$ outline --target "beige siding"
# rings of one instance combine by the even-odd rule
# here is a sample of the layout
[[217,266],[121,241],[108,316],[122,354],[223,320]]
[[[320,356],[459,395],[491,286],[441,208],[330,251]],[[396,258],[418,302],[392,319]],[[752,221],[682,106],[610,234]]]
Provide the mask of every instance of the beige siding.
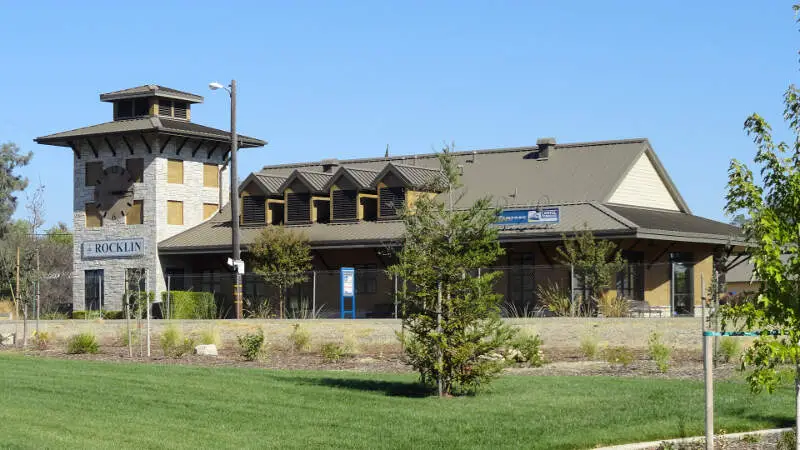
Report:
[[678,211],[679,207],[656,170],[646,153],[642,153],[638,160],[609,199],[610,203],[647,207]]

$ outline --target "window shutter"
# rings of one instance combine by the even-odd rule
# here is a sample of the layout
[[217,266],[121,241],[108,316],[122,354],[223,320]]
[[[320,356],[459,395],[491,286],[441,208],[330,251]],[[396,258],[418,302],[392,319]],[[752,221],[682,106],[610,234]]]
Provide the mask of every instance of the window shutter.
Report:
[[287,193],[288,223],[306,223],[310,222],[310,194],[306,193]]
[[357,219],[357,191],[353,190],[335,190],[332,195],[333,207],[333,220],[352,220]]
[[184,119],[188,119],[188,107],[187,103],[183,102],[174,102],[174,117]]
[[203,206],[203,219],[205,220],[213,216],[218,210],[218,204],[204,203]]
[[265,196],[246,196],[242,198],[243,224],[264,224],[266,221]]
[[383,218],[397,217],[404,205],[405,201],[405,190],[401,187],[384,187],[379,190],[380,206],[380,216]]
[[86,203],[85,206],[85,224],[86,228],[97,228],[102,226],[102,217],[95,204],[93,203]]

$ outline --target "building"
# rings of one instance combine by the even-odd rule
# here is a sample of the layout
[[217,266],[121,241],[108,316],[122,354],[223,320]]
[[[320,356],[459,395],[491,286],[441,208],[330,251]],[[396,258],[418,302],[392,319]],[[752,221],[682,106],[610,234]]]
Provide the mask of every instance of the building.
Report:
[[[458,205],[465,205],[490,194],[504,211],[498,224],[506,255],[491,269],[505,272],[497,288],[512,309],[531,309],[540,303],[540,286],[557,284],[561,289],[578,289],[568,266],[559,263],[556,250],[564,237],[586,227],[597,236],[616,242],[629,265],[617,278],[617,294],[648,303],[665,315],[694,315],[714,269],[725,257],[742,252],[746,243],[737,227],[693,215],[646,139],[559,144],[553,139],[539,139],[535,146],[454,153],[464,186]],[[124,286],[126,272],[147,268],[147,289],[161,292],[167,287],[215,292],[221,305],[230,305],[233,278],[225,262],[231,253],[231,221],[224,175],[229,134],[190,123],[187,106],[202,101],[200,97],[160,87],[148,86],[102,95],[101,99],[115,103],[115,112],[133,108],[129,115],[105,124],[39,138],[36,142],[72,147],[75,154],[75,296],[75,309],[98,307],[96,298],[105,299],[105,309],[115,309]],[[248,247],[264,227],[283,226],[307,234],[312,244],[315,270],[306,282],[292,289],[290,301],[298,309],[305,300],[325,306],[327,315],[339,317],[339,268],[356,267],[357,317],[393,317],[396,312],[395,296],[403,281],[389,278],[383,271],[392,262],[392,249],[401,246],[404,228],[398,212],[423,196],[439,196],[434,182],[441,176],[437,155],[425,154],[267,166],[247,177],[239,187],[241,239],[245,261]],[[137,173],[138,164],[145,168],[129,194],[112,175],[97,176],[99,165],[112,174],[131,159],[139,159],[125,173]],[[245,298],[270,298],[274,293],[258,276],[245,276]],[[131,200],[125,215],[114,216],[119,197]],[[242,147],[264,146],[264,141],[242,137]],[[166,116],[161,114],[161,99],[167,104]]]
[[[165,270],[158,255],[157,243],[208,220],[229,202],[230,191],[227,167],[231,140],[228,132],[196,124],[191,121],[191,106],[204,102],[201,96],[155,85],[147,85],[99,95],[101,100],[112,104],[113,121],[36,138],[37,143],[71,148],[74,154],[73,177],[74,182],[73,211],[74,246],[73,255],[73,309],[78,310],[90,309],[121,310],[124,289],[154,291],[158,294],[165,289]],[[266,142],[240,135],[240,148],[264,146]]]

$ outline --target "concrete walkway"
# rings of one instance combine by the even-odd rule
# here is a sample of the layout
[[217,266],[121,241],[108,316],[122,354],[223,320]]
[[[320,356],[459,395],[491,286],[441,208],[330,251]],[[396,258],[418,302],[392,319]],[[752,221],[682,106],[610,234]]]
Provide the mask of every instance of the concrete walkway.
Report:
[[[705,436],[698,436],[696,437],[674,439],[668,439],[655,441],[627,444],[600,448],[595,450],[647,450],[657,448],[663,443],[680,444],[684,444],[698,442],[704,442]],[[724,438],[730,440],[740,440],[747,435],[768,435],[782,433],[788,431],[792,431],[792,428],[782,428],[776,429],[761,430],[721,435],[715,435],[716,438]]]

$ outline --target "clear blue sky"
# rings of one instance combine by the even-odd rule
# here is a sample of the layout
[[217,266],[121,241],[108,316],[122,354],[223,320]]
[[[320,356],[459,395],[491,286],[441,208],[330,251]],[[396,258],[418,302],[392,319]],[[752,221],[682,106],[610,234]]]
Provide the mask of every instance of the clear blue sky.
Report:
[[[330,157],[348,158],[382,155],[387,142],[393,154],[429,152],[444,141],[454,141],[459,150],[528,145],[547,135],[564,142],[648,137],[695,214],[721,219],[729,158],[751,159],[755,149],[741,128],[746,115],[759,111],[781,129],[781,95],[798,74],[798,31],[789,2],[631,1],[520,2],[212,2],[68,2],[6,2],[0,14],[0,87],[0,141],[13,141],[34,152],[33,163],[23,171],[34,183],[40,178],[45,185],[48,224],[63,221],[72,226],[72,155],[69,149],[34,145],[37,136],[109,121],[112,107],[98,99],[100,93],[153,82],[206,96],[206,102],[192,109],[194,122],[228,129],[228,100],[224,94],[207,91],[208,81],[236,78],[240,84],[239,131],[271,142],[266,148],[242,151],[239,173],[246,174],[264,165]],[[21,204],[17,216],[27,214]]]

